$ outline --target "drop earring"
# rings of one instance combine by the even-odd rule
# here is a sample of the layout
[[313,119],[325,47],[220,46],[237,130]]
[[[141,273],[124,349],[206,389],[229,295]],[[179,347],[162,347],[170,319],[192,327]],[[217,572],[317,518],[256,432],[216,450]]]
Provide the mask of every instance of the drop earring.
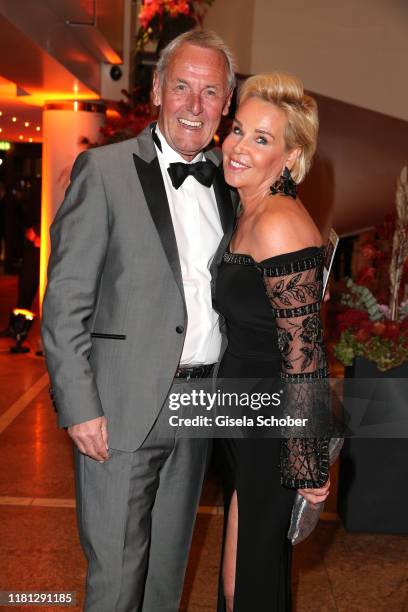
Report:
[[297,196],[297,186],[291,175],[290,171],[286,165],[283,170],[282,174],[278,180],[272,185],[271,184],[270,190],[273,195],[280,193],[284,195],[292,197],[295,200]]

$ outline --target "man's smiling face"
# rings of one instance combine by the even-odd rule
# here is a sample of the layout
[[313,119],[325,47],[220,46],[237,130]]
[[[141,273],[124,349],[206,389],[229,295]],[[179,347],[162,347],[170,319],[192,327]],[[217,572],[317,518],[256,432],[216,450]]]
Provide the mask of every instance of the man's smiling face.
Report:
[[231,96],[228,86],[227,64],[223,54],[217,50],[198,47],[184,42],[174,53],[171,57],[165,73],[163,84],[155,74],[153,87],[154,95],[154,103],[161,106],[158,123],[161,131],[170,146],[189,162],[210,143],[217,129],[222,115],[228,112]]

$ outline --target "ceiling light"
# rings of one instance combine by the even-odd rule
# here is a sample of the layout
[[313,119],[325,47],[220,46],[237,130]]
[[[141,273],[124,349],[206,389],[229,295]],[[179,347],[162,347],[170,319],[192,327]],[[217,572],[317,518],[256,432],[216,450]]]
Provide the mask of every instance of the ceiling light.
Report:
[[40,126],[36,126],[35,130],[36,128],[36,131],[40,131],[41,130]]
[[30,124],[27,120],[24,124],[25,127],[29,127]]
[[19,139],[22,140],[23,140],[24,136],[23,138],[23,135],[19,135]]
[[12,122],[16,122],[17,120],[17,118],[16,117],[12,117]]
[[34,140],[30,137],[29,140],[30,143]]

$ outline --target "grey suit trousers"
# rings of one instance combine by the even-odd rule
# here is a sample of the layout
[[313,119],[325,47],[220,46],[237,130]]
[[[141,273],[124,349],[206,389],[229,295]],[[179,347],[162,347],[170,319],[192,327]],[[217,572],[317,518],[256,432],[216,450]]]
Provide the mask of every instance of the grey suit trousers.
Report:
[[[88,561],[87,590],[84,611],[89,612],[178,612],[179,604],[197,508],[209,453],[210,441],[203,439],[193,439],[178,437],[176,428],[171,428],[172,437],[163,438],[163,427],[170,414],[165,406],[141,447],[133,452],[110,449],[110,459],[101,464],[75,450],[75,467],[77,494],[77,513],[81,543]],[[171,391],[182,392],[188,391],[188,383],[175,381]]]

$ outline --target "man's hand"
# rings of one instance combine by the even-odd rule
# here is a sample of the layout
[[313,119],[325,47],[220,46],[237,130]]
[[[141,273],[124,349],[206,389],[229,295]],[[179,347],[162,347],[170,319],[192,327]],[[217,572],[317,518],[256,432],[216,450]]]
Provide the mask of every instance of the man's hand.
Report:
[[107,419],[103,416],[82,423],[70,426],[67,430],[80,452],[102,463],[109,458],[108,449],[108,442]]
[[313,508],[317,504],[326,500],[329,494],[330,490],[330,476],[328,480],[324,487],[313,489],[298,489],[298,491],[307,501]]

